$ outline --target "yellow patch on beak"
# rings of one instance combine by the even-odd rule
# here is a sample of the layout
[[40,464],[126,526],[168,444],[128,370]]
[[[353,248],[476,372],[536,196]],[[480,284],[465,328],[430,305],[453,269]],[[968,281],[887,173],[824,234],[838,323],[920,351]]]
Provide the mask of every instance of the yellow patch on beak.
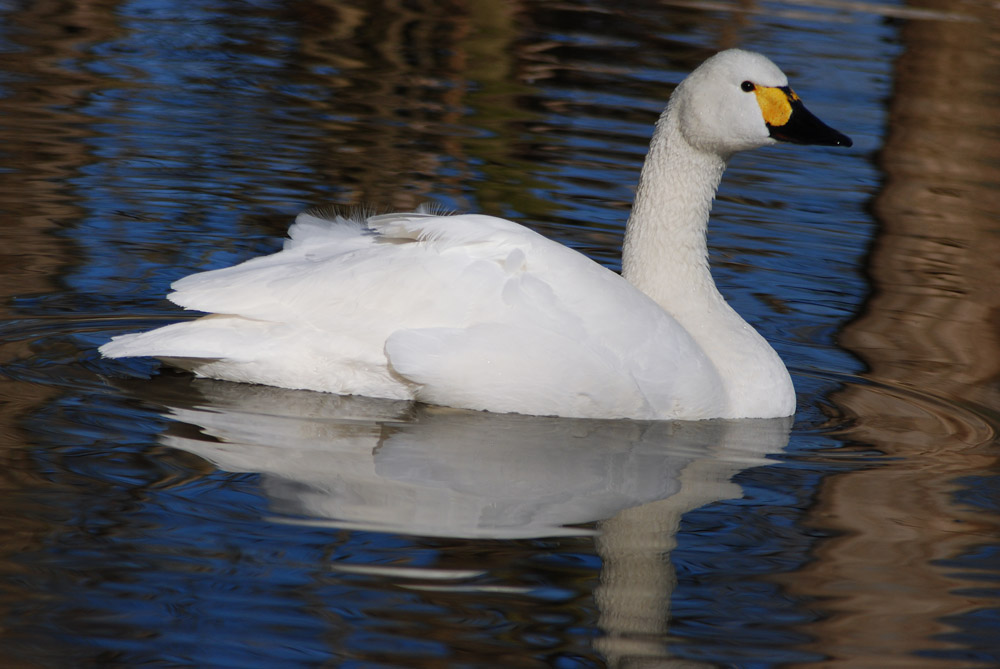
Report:
[[799,100],[798,96],[789,87],[769,87],[757,86],[754,91],[764,119],[769,126],[782,126],[787,123],[792,113],[791,102]]

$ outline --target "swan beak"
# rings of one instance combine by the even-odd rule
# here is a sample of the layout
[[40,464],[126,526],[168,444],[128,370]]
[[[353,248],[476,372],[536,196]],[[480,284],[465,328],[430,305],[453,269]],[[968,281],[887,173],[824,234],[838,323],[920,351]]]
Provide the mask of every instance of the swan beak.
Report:
[[828,126],[806,109],[799,97],[788,87],[766,87],[758,86],[755,90],[756,96],[771,137],[780,141],[802,144],[851,147],[853,143],[850,138]]

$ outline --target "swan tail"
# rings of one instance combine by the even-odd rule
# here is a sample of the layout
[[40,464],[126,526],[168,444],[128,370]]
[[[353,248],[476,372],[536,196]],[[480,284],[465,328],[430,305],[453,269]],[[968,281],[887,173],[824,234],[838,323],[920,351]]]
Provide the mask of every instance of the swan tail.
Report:
[[207,316],[195,320],[176,323],[145,332],[127,334],[114,337],[98,349],[104,358],[147,357],[178,359],[219,360],[224,359],[237,361],[250,358],[240,351],[246,351],[248,346],[260,347],[260,323],[254,328],[254,321],[235,317],[240,323],[233,323],[234,317],[223,317]]

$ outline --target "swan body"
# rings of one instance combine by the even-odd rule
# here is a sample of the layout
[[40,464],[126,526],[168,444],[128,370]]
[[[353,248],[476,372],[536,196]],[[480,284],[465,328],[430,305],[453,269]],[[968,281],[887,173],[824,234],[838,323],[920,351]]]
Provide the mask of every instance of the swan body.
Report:
[[763,55],[732,49],[708,59],[678,86],[657,123],[626,232],[621,277],[577,252],[510,221],[485,215],[438,215],[416,212],[353,218],[300,213],[281,252],[230,267],[192,275],[175,282],[169,298],[178,305],[210,315],[145,332],[116,337],[99,350],[107,357],[154,356],[204,377],[336,393],[364,395],[499,412],[601,418],[670,419],[781,417],[795,412],[794,389],[785,366],[767,342],[729,306],[716,288],[708,267],[706,233],[709,210],[728,158],[735,152],[781,141],[850,146],[850,140],[813,117],[787,86],[785,75]]

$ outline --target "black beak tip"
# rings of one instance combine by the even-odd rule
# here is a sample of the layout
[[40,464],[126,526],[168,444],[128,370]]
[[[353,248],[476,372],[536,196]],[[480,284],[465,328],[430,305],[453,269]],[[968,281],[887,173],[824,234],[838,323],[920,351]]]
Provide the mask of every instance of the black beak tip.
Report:
[[799,144],[807,144],[827,146],[848,147],[853,146],[853,141],[846,135],[827,125],[805,108],[801,101],[797,99],[791,102],[792,114],[782,126],[772,126],[768,124],[771,136],[777,140]]
[[833,143],[834,146],[842,146],[848,148],[853,146],[853,142],[848,136],[838,133],[838,136]]

